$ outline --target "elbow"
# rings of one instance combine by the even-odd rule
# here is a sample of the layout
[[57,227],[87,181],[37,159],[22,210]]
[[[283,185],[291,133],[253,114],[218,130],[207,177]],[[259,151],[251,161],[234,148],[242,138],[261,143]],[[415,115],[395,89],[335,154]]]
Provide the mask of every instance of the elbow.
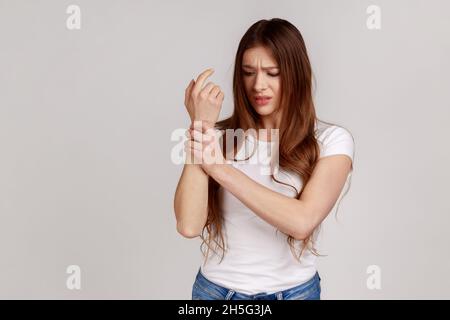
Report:
[[195,229],[190,227],[184,226],[180,223],[177,223],[177,232],[184,237],[190,239],[200,236],[200,235],[202,233]]
[[303,224],[298,224],[302,227],[297,228],[293,233],[292,236],[295,240],[297,240],[301,241],[306,240],[311,236],[314,231],[314,228],[311,226]]
[[313,212],[316,212],[310,208],[306,207],[305,203],[301,203],[302,207],[298,209],[302,214],[298,215],[298,218],[295,224],[296,228],[292,232],[291,236],[296,240],[302,241],[307,239],[311,237],[315,229],[319,223],[315,217],[320,216]]
[[184,213],[181,213],[177,205],[177,201],[175,199],[174,204],[174,208],[176,218],[177,216],[176,228],[177,232],[184,237],[190,239],[199,236],[199,233],[193,228],[180,220],[182,219],[177,217],[185,216],[184,215]]
[[301,241],[306,240],[308,236],[307,236],[305,232],[301,231],[298,231],[294,233],[291,236],[296,240]]
[[296,240],[301,241],[307,240],[306,239],[310,236],[305,233],[297,233],[291,236]]

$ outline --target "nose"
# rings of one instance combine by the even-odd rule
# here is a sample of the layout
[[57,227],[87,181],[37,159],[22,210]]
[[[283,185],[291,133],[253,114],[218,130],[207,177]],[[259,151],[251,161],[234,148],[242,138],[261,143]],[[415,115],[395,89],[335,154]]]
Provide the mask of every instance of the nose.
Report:
[[267,87],[266,79],[265,78],[263,72],[257,72],[255,79],[254,88],[255,91],[258,92],[264,91]]

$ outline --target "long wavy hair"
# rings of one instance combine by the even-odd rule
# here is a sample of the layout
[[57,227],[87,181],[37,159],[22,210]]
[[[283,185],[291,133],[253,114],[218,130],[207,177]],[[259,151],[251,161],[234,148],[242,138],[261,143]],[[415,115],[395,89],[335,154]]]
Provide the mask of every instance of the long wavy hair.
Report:
[[[256,22],[248,29],[240,41],[236,55],[233,79],[233,89],[234,109],[231,116],[216,123],[215,128],[221,131],[229,129],[246,131],[257,128],[259,116],[252,106],[246,94],[243,79],[242,61],[245,50],[258,46],[262,46],[269,49],[279,65],[281,78],[281,88],[280,107],[282,111],[282,116],[279,131],[279,168],[289,170],[300,175],[304,187],[310,178],[320,155],[319,142],[316,138],[316,131],[315,127],[317,119],[312,96],[312,70],[303,38],[299,30],[288,21],[278,18],[268,20],[264,19]],[[203,241],[201,245],[201,251],[206,258],[205,263],[211,250],[217,253],[216,249],[220,248],[222,252],[222,260],[226,250],[223,232],[223,218],[219,194],[220,186],[213,178],[209,177],[208,188],[208,211],[207,220],[200,236]],[[313,254],[318,255],[312,240],[315,231],[320,229],[320,225],[303,241],[299,255],[295,250],[295,238],[287,234],[287,241],[294,256],[299,262],[305,248],[309,249]],[[223,154],[225,155],[229,141],[223,141]],[[300,198],[303,190],[296,190],[295,186],[291,186],[297,193],[296,199]],[[271,171],[271,178],[278,183],[287,184],[276,179],[275,175]],[[235,145],[233,136],[234,156],[240,144]],[[207,244],[206,254],[203,248]]]

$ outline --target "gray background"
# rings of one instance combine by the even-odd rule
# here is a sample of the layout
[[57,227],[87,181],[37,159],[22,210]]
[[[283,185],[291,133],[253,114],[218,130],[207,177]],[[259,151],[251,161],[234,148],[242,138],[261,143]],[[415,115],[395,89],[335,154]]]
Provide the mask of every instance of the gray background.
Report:
[[[172,198],[183,166],[171,163],[170,152],[176,143],[170,140],[171,131],[190,125],[183,103],[184,90],[190,80],[207,67],[214,67],[216,72],[210,79],[226,90],[221,119],[232,111],[231,82],[235,54],[239,40],[250,25],[259,19],[277,17],[287,19],[300,29],[307,45],[317,82],[315,97],[317,112],[321,119],[342,125],[351,131],[357,143],[351,188],[340,204],[337,221],[332,211],[322,229],[320,251],[326,256],[317,260],[322,279],[322,299],[381,299],[450,298],[449,205],[449,135],[450,26],[448,1],[363,1],[359,0],[325,1],[91,1],[12,1],[0,0],[0,298],[58,299],[189,299],[194,278],[201,261],[200,239],[185,239],[176,232]],[[66,267],[73,264],[81,266],[81,290],[66,289]],[[68,31],[66,7],[75,3],[81,7],[81,30]],[[372,4],[381,6],[381,30],[368,30],[366,8]],[[378,265],[381,269],[381,290],[369,290],[366,285],[368,265]]]

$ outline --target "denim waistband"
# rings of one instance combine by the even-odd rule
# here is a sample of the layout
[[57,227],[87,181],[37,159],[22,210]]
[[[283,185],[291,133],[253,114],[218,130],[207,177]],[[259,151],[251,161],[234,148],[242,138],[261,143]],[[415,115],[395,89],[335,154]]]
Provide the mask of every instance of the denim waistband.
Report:
[[260,293],[250,295],[222,286],[211,281],[205,277],[201,271],[200,267],[196,276],[196,284],[204,290],[208,291],[216,295],[220,295],[226,300],[230,300],[232,296],[238,295],[241,299],[258,300],[282,300],[287,297],[297,292],[307,291],[311,287],[313,287],[315,283],[321,280],[319,273],[317,271],[312,278],[301,284],[284,290],[273,293],[262,292]]

